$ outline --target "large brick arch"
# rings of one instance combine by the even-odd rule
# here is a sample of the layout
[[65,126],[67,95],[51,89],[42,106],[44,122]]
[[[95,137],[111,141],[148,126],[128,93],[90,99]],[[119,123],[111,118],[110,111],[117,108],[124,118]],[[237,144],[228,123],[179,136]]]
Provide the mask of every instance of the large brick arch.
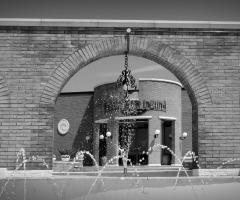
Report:
[[[130,54],[148,59],[160,64],[172,72],[181,82],[187,91],[194,106],[198,106],[211,103],[211,98],[207,87],[201,75],[192,63],[178,51],[173,49],[169,46],[158,41],[153,40],[146,37],[130,36]],[[78,50],[71,55],[55,69],[44,89],[40,98],[40,105],[44,106],[53,106],[61,90],[70,78],[78,71],[85,66],[94,61],[104,57],[123,54],[126,48],[126,42],[124,37],[112,37],[114,38],[107,39],[90,44]]]
[[[192,120],[192,132],[193,136],[192,141],[192,147],[194,152],[198,154],[200,146],[199,145],[199,135],[203,135],[205,131],[204,124],[205,117],[204,112],[205,107],[212,103],[211,97],[203,78],[191,61],[182,55],[179,51],[175,50],[168,45],[162,43],[145,37],[131,36],[130,39],[130,48],[129,52],[130,54],[148,59],[160,64],[173,73],[181,82],[187,91],[191,100],[193,111]],[[113,37],[113,38],[97,41],[78,50],[68,57],[54,70],[41,95],[40,100],[40,108],[46,109],[51,112],[48,114],[53,114],[55,102],[59,94],[64,86],[72,76],[82,68],[94,61],[104,57],[123,54],[126,49],[126,42],[124,37]]]
[[[188,93],[193,104],[201,105],[211,103],[211,98],[207,87],[205,84],[203,79],[198,71],[192,63],[178,51],[163,43],[147,38],[135,36],[130,36],[130,54],[148,59],[160,64],[173,73],[181,82],[188,92]],[[76,51],[71,55],[55,69],[46,85],[40,98],[40,105],[54,105],[57,98],[61,90],[71,77],[82,68],[94,61],[104,57],[123,54],[126,48],[126,43],[124,37],[116,37],[107,39],[90,44]]]

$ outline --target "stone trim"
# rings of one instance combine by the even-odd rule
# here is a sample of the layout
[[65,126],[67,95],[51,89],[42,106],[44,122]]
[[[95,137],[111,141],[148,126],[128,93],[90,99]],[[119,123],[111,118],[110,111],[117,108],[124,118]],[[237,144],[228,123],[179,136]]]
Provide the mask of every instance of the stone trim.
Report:
[[193,176],[200,176],[204,177],[204,176],[208,177],[225,176],[239,176],[240,172],[240,169],[238,168],[227,168],[221,169],[223,168],[218,168],[216,169],[193,169]]
[[[0,26],[34,26],[63,27],[113,27],[126,28],[130,27],[137,28],[154,28],[152,29],[161,28],[188,28],[195,29],[193,28],[210,29],[240,29],[240,22],[234,21],[184,21],[176,20],[178,21],[170,20],[116,20],[100,19],[102,20],[94,19],[41,19],[27,18],[29,19],[23,18],[0,18]],[[212,31],[214,30],[209,30]]]
[[103,119],[96,120],[93,122],[99,124],[103,123],[106,123],[110,120],[107,118]]
[[[120,120],[118,121],[122,120],[133,119],[135,120],[136,119],[152,119],[152,116],[124,116],[122,117],[115,117],[115,120]],[[109,120],[109,118],[107,118],[103,119],[95,120],[94,124],[95,123],[107,123]]]
[[166,80],[168,79],[163,79],[149,78],[139,78],[139,81],[151,81],[162,82],[175,84],[183,88],[183,85],[180,83],[176,81]]
[[159,119],[162,120],[167,120],[176,121],[178,119],[174,117],[163,116],[159,116]]
[[152,119],[152,116],[125,116],[123,117],[115,117],[115,120],[121,120],[134,119],[134,120],[137,119]]
[[148,166],[153,167],[163,166],[160,164],[148,164]]

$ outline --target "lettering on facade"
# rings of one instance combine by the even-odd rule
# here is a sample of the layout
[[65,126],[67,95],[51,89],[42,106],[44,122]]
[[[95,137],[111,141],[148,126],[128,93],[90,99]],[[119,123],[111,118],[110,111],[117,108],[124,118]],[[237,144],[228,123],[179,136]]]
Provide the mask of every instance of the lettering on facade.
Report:
[[[132,114],[139,115],[143,113],[151,110],[156,111],[161,111],[166,112],[166,102],[165,100],[161,101],[153,100],[131,100],[128,106],[129,107],[131,107],[133,112],[132,113]],[[108,103],[104,103],[104,112],[105,114],[109,112],[118,111],[123,112],[124,110],[125,109],[121,106],[123,105],[115,105],[109,102]]]
[[137,104],[137,109],[139,109],[149,111],[149,110],[162,111],[166,112],[166,101],[153,101],[155,100],[148,101],[144,100],[142,101],[138,101]]

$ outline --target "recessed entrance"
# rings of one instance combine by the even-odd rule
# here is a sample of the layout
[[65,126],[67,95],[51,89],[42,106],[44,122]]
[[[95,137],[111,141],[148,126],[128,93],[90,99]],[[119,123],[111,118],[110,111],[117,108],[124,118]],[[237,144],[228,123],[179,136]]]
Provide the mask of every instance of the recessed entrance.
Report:
[[[147,165],[148,163],[148,157],[146,153],[148,150],[148,120],[136,120],[133,127],[132,133],[133,133],[129,151],[128,157],[131,161],[133,165]],[[120,122],[119,125],[119,143],[120,147],[124,145],[122,141],[122,139],[124,136],[123,130],[125,125],[124,122]],[[119,163],[119,165],[122,165],[122,161],[120,158]]]
[[[172,151],[174,146],[175,126],[175,122],[173,121],[164,120],[163,122],[162,120],[162,145],[169,147]],[[162,151],[162,155],[161,164],[164,165],[171,165],[173,163],[173,159],[171,154],[167,149],[163,149]]]

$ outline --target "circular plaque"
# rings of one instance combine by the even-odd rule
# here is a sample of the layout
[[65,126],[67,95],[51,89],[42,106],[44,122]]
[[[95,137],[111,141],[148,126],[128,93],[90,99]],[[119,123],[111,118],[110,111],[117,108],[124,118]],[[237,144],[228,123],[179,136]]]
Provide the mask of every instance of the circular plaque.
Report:
[[64,119],[61,119],[58,124],[58,130],[61,135],[65,135],[69,130],[70,126],[68,120]]

